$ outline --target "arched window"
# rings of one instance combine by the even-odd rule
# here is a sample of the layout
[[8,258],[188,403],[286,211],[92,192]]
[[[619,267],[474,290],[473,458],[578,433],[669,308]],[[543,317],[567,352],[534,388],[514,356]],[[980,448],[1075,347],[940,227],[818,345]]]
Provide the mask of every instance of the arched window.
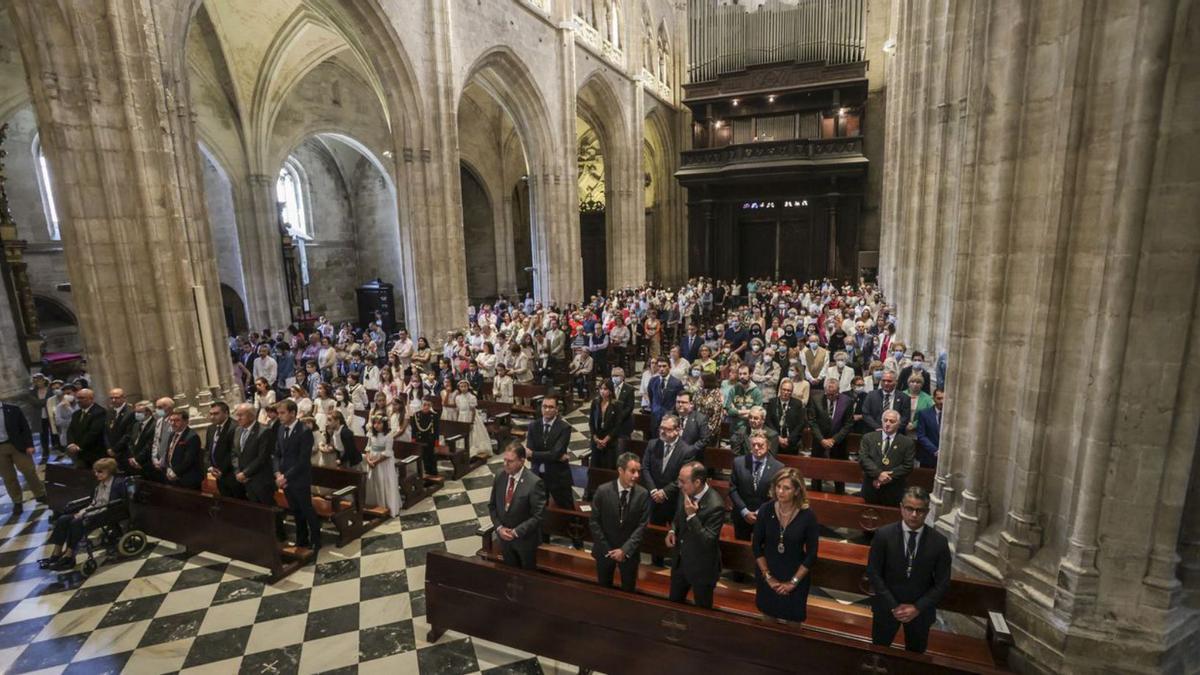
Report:
[[308,205],[307,183],[304,179],[303,170],[294,157],[289,157],[284,163],[277,180],[276,188],[278,201],[283,205],[282,215],[290,233],[310,240],[314,235]]
[[56,241],[61,239],[61,234],[59,218],[55,202],[48,163],[40,145],[40,138],[35,136],[33,143],[32,152],[35,159],[35,168],[46,221],[49,238]]

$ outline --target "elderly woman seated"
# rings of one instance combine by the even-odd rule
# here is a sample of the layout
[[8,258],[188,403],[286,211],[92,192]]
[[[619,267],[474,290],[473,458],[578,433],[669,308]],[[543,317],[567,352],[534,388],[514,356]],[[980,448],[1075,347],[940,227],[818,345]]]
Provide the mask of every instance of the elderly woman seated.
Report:
[[128,494],[126,479],[116,475],[117,461],[111,458],[101,458],[93,464],[93,473],[97,483],[93,496],[72,502],[66,511],[56,517],[49,542],[53,547],[47,567],[57,570],[69,570],[75,566],[75,553],[82,539],[100,524],[100,517],[112,503],[125,499]]

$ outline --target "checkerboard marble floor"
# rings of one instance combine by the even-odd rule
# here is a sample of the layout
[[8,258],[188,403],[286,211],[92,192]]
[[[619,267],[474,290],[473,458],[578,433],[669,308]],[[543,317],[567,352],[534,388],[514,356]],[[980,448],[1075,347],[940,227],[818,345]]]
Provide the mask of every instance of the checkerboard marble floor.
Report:
[[[380,672],[437,675],[520,673],[578,673],[578,668],[450,631],[433,644],[426,642],[424,586],[425,559],[430,550],[472,555],[478,550],[477,526],[488,525],[487,502],[494,474],[502,469],[500,457],[458,481],[448,481],[438,493],[345,547],[335,548],[328,533],[318,561],[269,586],[262,571],[209,553],[189,556],[170,542],[154,542],[138,558],[106,561],[91,578],[61,578],[38,567],[50,527],[49,512],[26,495],[26,511],[16,515],[7,496],[0,504],[0,666],[8,673],[322,673]],[[565,417],[578,431],[570,446],[575,452],[588,448],[586,414],[577,411]],[[847,604],[862,598],[814,588],[812,592]]]

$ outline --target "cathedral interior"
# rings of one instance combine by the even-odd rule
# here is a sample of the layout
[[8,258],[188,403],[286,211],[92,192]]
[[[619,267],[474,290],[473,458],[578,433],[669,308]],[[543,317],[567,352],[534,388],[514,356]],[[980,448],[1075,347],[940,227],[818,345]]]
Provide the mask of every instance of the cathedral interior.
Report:
[[[1200,6],[1193,0],[1007,2],[964,0],[0,0],[0,394],[9,423],[0,447],[7,497],[0,499],[0,664],[6,672],[133,673],[201,672],[638,673],[716,665],[745,673],[844,672],[1200,673],[1200,385],[1200,66]],[[672,373],[688,327],[736,331],[736,303],[713,316],[700,299],[715,286],[745,299],[740,317],[767,333],[771,315],[813,324],[833,360],[826,317],[848,317],[855,298],[882,321],[871,343],[904,392],[917,354],[936,367],[936,425],[947,448],[927,470],[927,526],[948,540],[953,572],[926,654],[872,639],[874,529],[900,521],[902,508],[864,503],[858,459],[847,495],[809,492],[822,533],[805,622],[769,623],[756,611],[752,546],[723,534],[715,610],[668,603],[675,571],[650,564],[648,525],[637,595],[595,585],[589,511],[547,507],[536,572],[505,568],[493,517],[512,437],[526,444],[555,396],[568,432],[576,501],[597,494],[593,405],[614,364],[643,386],[630,447],[650,447],[664,419],[649,387],[657,356]],[[330,505],[313,551],[276,544],[270,523],[290,506],[281,485],[275,508],[139,479],[129,499],[146,550],[72,575],[42,565],[65,498],[92,496],[91,468],[74,454],[77,412],[54,422],[62,385],[90,388],[104,411],[165,398],[204,442],[213,434],[215,402],[268,419],[254,391],[258,352],[298,333],[294,380],[304,395],[306,334],[345,323],[354,352],[379,328],[379,364],[420,335],[465,383],[476,356],[487,380],[477,413],[484,454],[462,466],[444,421],[433,478],[422,477],[420,452],[396,461],[398,513],[366,509],[374,469],[313,494]],[[550,327],[551,315],[575,340],[504,402],[486,357]],[[257,517],[266,529],[260,548],[171,533],[225,527],[227,542]],[[40,484],[16,474],[18,412],[28,420]],[[593,322],[609,356],[589,380],[568,364],[573,346],[594,356]],[[696,460],[737,453],[737,414]],[[350,369],[321,349],[317,377],[337,389]],[[831,381],[799,364],[806,400]],[[452,342],[466,332],[472,365],[459,368]],[[817,457],[815,417],[796,462]],[[435,372],[442,420],[455,401]],[[893,364],[877,351],[881,340],[904,344]],[[616,355],[622,311],[634,340]],[[415,435],[422,399],[406,393]],[[111,431],[100,450],[122,461]],[[868,359],[853,376],[872,380]]]

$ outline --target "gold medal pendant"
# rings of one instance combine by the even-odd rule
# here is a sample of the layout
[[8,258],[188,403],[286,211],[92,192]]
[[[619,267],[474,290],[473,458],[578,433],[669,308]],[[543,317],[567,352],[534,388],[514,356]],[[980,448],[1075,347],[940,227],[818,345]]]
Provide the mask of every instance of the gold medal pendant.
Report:
[[886,466],[890,465],[890,461],[889,457],[885,456],[884,456],[882,460],[882,465]]
[[786,550],[785,546],[783,542],[780,542],[777,547],[777,551],[781,554],[784,554]]

